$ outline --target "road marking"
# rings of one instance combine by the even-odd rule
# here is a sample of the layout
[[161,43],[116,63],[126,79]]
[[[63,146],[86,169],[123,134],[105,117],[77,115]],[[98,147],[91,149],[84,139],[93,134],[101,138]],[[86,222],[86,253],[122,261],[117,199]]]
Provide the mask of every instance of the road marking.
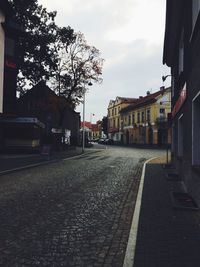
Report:
[[126,252],[124,260],[123,267],[132,267],[134,266],[134,262],[136,245],[137,236],[139,220],[141,206],[143,189],[144,185],[144,181],[146,165],[147,163],[156,158],[151,158],[144,163],[142,173],[139,187],[136,202],[133,217],[132,221],[131,228],[129,235],[128,243],[127,245]]

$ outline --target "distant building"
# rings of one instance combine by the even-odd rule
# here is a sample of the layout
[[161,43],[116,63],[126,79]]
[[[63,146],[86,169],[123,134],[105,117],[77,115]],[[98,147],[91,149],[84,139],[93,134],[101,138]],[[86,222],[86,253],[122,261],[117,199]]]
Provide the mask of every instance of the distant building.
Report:
[[100,121],[98,121],[94,124],[92,124],[92,140],[99,139],[103,137],[102,134],[103,134],[102,131],[102,121],[98,120]]
[[87,140],[91,140],[92,138],[92,123],[87,121],[81,121],[81,129],[80,127],[81,138],[82,140],[82,136],[83,130],[83,128],[85,133],[85,137]]
[[170,131],[168,125],[168,115],[171,111],[171,87],[166,89],[162,89],[154,93],[147,92],[147,95],[143,97],[142,96],[131,104],[124,108],[120,109],[121,123],[121,131],[123,134],[123,138],[122,140],[124,144],[134,144],[163,145],[167,145],[170,141]]
[[137,100],[134,98],[129,98],[121,97],[117,96],[115,100],[110,100],[108,107],[108,116],[107,114],[108,122],[108,138],[112,139],[115,143],[119,143],[122,142],[123,138],[122,125],[122,123],[120,115],[120,111],[124,108],[132,103],[133,103]]
[[200,204],[200,134],[200,48],[200,0],[182,1],[166,0],[166,22],[164,46],[163,63],[171,68],[172,88],[172,153],[173,161],[179,173],[182,180],[185,184],[187,189]]

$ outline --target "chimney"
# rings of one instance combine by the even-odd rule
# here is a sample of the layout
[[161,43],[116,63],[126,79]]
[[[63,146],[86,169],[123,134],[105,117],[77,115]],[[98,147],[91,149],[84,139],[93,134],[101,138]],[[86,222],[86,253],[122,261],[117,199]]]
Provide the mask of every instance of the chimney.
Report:
[[139,99],[142,99],[143,97],[144,96],[139,96]]
[[150,95],[150,91],[147,91],[146,94],[149,95]]

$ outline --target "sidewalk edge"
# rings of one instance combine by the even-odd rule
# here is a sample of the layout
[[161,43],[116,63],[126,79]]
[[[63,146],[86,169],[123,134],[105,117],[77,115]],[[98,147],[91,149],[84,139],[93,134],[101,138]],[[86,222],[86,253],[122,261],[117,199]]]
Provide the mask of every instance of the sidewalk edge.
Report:
[[19,171],[25,170],[31,168],[37,167],[54,163],[61,161],[64,161],[79,157],[83,155],[94,153],[93,151],[87,151],[89,152],[81,153],[81,152],[76,154],[76,155],[67,156],[63,158],[57,159],[46,160],[39,162],[31,164],[25,165],[23,166],[10,169],[8,169],[0,171],[0,176],[1,176],[12,173]]
[[135,252],[137,236],[139,221],[140,212],[141,206],[143,189],[144,185],[145,172],[146,168],[146,164],[152,160],[157,158],[159,157],[155,157],[150,159],[149,159],[145,162],[143,166],[141,178],[137,196],[135,207],[134,211],[133,216],[131,227],[128,240],[126,251],[124,260],[123,267],[133,267],[134,265]]
[[52,160],[44,161],[32,164],[30,164],[19,167],[11,169],[7,169],[7,170],[0,171],[0,176],[8,174],[19,171],[25,170],[31,168],[38,167],[40,166],[49,164],[54,163],[59,161],[58,159],[54,159]]

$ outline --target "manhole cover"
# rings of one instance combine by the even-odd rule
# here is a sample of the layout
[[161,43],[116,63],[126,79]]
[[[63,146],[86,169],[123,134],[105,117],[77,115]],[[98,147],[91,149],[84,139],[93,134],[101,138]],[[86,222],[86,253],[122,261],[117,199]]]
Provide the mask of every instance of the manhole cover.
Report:
[[195,210],[197,210],[199,209],[196,203],[192,197],[187,193],[181,192],[172,192],[171,196],[172,198],[173,207],[177,209]]

